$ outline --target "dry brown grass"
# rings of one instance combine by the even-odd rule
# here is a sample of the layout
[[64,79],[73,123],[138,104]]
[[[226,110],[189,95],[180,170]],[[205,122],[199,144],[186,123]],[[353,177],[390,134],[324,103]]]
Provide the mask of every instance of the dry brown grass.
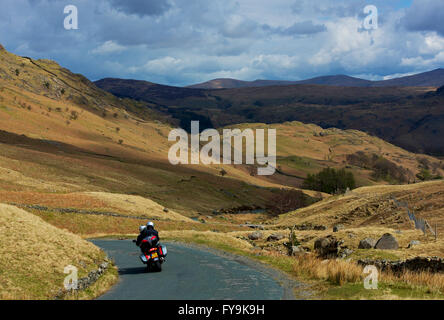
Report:
[[75,265],[79,271],[79,277],[83,277],[92,270],[97,269],[98,264],[102,262],[105,255],[99,248],[75,235],[48,224],[38,217],[25,211],[9,205],[0,204],[0,299],[51,299],[56,295],[59,289],[63,288],[63,281],[65,277],[64,268],[69,265]]
[[165,219],[193,223],[194,221],[180,214],[168,209],[168,212],[164,212],[164,207],[149,199],[140,196],[136,196],[121,194],[115,194],[99,192],[85,193],[84,194],[103,202],[109,206],[116,209],[120,212],[125,212],[134,215],[146,215],[153,218]]
[[417,288],[423,287],[422,288],[426,287],[429,292],[444,294],[444,274],[425,272],[415,272],[407,271],[403,273],[398,275],[389,272],[385,272],[381,273],[381,280],[387,283],[392,283],[392,284],[401,282]]
[[324,280],[336,285],[342,285],[346,283],[354,283],[360,280],[362,276],[362,267],[359,267],[356,263],[343,260],[326,260],[322,261],[311,254],[308,254],[294,258],[293,270],[296,275],[312,279]]

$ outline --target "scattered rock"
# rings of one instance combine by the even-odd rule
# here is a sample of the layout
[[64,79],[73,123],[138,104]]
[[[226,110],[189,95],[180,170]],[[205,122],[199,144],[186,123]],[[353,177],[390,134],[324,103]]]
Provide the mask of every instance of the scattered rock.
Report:
[[408,246],[408,248],[412,248],[413,246],[420,245],[421,243],[420,241],[414,240],[410,242]]
[[268,242],[274,241],[278,241],[283,239],[284,237],[283,235],[279,234],[271,234],[267,239]]
[[345,227],[343,225],[339,224],[340,225],[335,225],[333,228],[333,232],[339,232],[339,231],[344,229]]
[[388,233],[386,234],[384,234],[378,241],[375,246],[375,249],[388,250],[397,250],[399,247],[399,245],[395,237],[392,235]]
[[250,234],[249,233],[248,238],[251,240],[255,241],[260,239],[263,238],[263,234],[260,232],[254,232]]
[[376,245],[377,241],[374,239],[370,238],[366,238],[362,240],[361,240],[359,244],[358,249],[373,249]]

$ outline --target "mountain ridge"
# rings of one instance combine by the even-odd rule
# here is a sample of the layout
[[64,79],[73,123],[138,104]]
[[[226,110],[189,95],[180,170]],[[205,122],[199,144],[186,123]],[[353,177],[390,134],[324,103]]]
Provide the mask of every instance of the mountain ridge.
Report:
[[411,86],[438,87],[444,85],[444,68],[439,68],[433,70],[412,75],[400,77],[392,79],[373,81],[345,75],[335,75],[321,76],[303,80],[296,81],[278,80],[269,80],[259,79],[252,81],[246,81],[229,78],[221,78],[210,80],[206,82],[186,86],[187,88],[204,89],[226,89],[250,87],[280,86],[304,84],[323,85],[351,87],[374,87],[397,86]]

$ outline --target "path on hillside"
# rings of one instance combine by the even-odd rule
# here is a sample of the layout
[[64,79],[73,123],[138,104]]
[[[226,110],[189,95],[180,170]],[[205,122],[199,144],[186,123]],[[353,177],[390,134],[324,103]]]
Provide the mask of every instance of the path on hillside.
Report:
[[245,262],[245,258],[226,255],[219,255],[209,250],[202,250],[196,247],[174,243],[165,243],[168,249],[167,261],[163,265],[162,273],[147,273],[145,267],[139,259],[139,249],[130,240],[92,240],[92,242],[103,249],[115,262],[119,270],[120,281],[100,299],[113,300],[154,300],[158,299],[167,300],[210,300],[214,299],[255,300],[268,300],[293,299],[291,289],[282,287],[274,278],[273,272],[255,262]]

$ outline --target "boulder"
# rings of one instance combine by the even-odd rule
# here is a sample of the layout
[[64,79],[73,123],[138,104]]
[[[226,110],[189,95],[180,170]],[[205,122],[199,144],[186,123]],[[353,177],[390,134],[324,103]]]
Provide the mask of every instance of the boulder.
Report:
[[388,233],[386,234],[384,234],[377,242],[375,246],[375,249],[388,250],[397,250],[399,247],[399,245],[395,237],[392,235]]
[[373,249],[375,246],[377,242],[375,239],[370,238],[366,238],[362,240],[361,240],[359,244],[358,249]]
[[408,246],[408,248],[412,248],[413,246],[420,245],[421,243],[420,241],[414,240],[410,242]]
[[335,225],[333,228],[333,232],[339,232],[339,231],[344,229],[345,227],[343,225],[339,224],[340,225]]
[[251,240],[256,241],[262,238],[263,236],[264,235],[260,232],[254,232],[250,234],[249,233],[248,238]]
[[314,246],[315,251],[319,254],[320,257],[327,258],[335,258],[338,256],[338,252],[342,243],[342,241],[338,241],[335,237],[331,236],[327,236],[326,238],[320,238],[315,241]]
[[271,234],[267,239],[267,241],[271,242],[272,241],[278,241],[283,239],[284,237],[283,235],[279,234]]

